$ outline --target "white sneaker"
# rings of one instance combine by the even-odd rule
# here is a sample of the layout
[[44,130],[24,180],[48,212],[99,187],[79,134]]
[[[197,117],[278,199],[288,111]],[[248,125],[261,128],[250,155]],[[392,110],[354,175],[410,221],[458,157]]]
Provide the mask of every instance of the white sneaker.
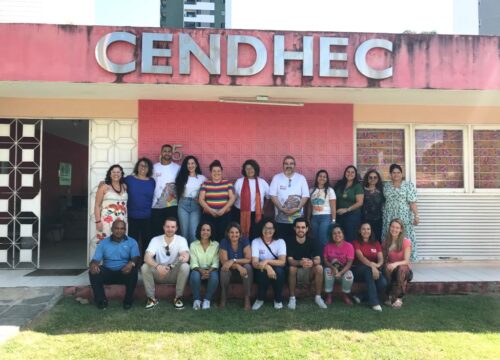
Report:
[[283,308],[283,303],[281,302],[276,302],[275,300],[274,304],[274,308],[278,310]]
[[207,310],[210,309],[210,301],[206,299],[204,301],[203,299],[202,308],[203,310]]
[[315,295],[315,303],[322,309],[327,309],[327,306],[321,297],[322,296],[317,295],[316,297]]
[[289,299],[288,308],[292,310],[295,310],[296,308],[296,298],[294,297],[290,297]]
[[378,312],[382,312],[382,307],[378,304],[373,306],[372,307],[373,310]]
[[199,310],[201,307],[201,301],[199,300],[194,300],[193,305],[193,309],[195,310]]
[[357,296],[356,295],[352,295],[352,297],[353,301],[357,304],[360,304],[361,303],[361,299]]
[[260,300],[256,300],[253,305],[252,308],[252,310],[258,310],[263,306],[264,302],[265,301]]

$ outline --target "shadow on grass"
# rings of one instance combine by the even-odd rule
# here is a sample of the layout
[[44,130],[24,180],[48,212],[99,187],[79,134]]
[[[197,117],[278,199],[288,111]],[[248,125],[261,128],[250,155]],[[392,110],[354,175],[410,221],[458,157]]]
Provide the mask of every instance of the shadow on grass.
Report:
[[241,307],[241,302],[237,300],[231,301],[225,309],[212,308],[211,310],[195,311],[190,308],[191,303],[187,301],[185,310],[175,310],[167,300],[161,301],[157,309],[145,310],[141,304],[137,304],[130,310],[124,311],[118,301],[112,301],[107,310],[98,310],[94,305],[82,305],[69,298],[64,298],[50,311],[30,326],[30,330],[51,335],[89,333],[103,333],[127,331],[191,333],[203,332],[224,333],[242,333],[277,332],[293,330],[312,331],[327,329],[338,329],[362,332],[369,332],[386,329],[391,330],[402,330],[415,332],[444,331],[482,333],[498,333],[500,328],[500,295],[482,296],[478,295],[458,296],[421,296],[406,296],[403,308],[398,310],[384,307],[382,313],[378,313],[363,305],[347,307],[338,299],[326,310],[321,310],[309,299],[299,299],[297,309],[293,311],[286,309],[274,310],[271,302],[266,302],[265,306],[258,311],[245,312]]

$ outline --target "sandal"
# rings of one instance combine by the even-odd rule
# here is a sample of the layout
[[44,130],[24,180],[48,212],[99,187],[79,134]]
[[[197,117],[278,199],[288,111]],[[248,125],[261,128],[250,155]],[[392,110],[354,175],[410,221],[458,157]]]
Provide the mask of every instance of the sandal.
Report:
[[392,305],[393,308],[398,309],[402,307],[403,303],[402,299],[398,298],[399,299],[396,299]]

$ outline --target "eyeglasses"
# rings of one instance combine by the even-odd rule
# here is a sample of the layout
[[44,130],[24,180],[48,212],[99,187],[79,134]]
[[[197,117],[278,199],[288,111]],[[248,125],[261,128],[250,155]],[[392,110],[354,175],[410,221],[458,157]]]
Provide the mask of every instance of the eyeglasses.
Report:
[[166,256],[170,256],[170,252],[169,245],[167,245],[166,247],[165,245]]
[[291,187],[291,183],[292,179],[291,178],[287,179],[289,180],[288,185],[288,187]]
[[371,180],[378,180],[378,176],[369,176],[368,179]]
[[264,227],[263,230],[266,231],[274,231],[275,230],[274,227]]

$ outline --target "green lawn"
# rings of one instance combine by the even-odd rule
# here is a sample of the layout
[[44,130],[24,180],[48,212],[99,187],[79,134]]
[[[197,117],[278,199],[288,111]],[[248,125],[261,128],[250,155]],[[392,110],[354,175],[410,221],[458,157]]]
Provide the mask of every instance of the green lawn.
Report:
[[407,296],[403,309],[395,310],[385,307],[382,314],[362,306],[347,308],[338,300],[327,310],[320,310],[312,301],[299,299],[297,310],[274,310],[269,303],[257,312],[245,312],[233,300],[225,310],[195,311],[189,308],[178,312],[164,300],[157,309],[147,311],[138,305],[126,313],[117,302],[112,302],[107,310],[101,312],[91,305],[81,305],[69,298],[65,298],[27,330],[0,346],[0,359],[150,359],[400,359],[500,359],[500,296],[471,296]]

